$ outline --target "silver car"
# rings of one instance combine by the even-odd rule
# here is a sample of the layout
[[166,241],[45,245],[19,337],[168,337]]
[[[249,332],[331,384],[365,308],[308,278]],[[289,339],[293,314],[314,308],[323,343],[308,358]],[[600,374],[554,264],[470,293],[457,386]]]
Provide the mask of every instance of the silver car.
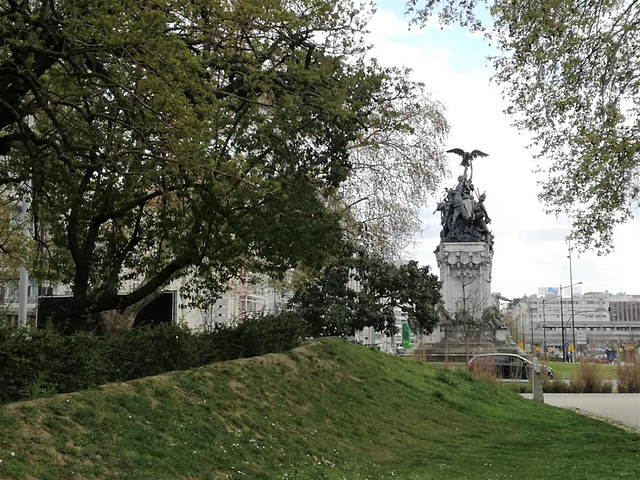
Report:
[[[533,367],[533,362],[521,355],[509,353],[488,353],[474,356],[468,363],[470,370],[494,370],[497,377],[506,380],[528,380]],[[547,374],[548,378],[554,379],[554,372],[552,368],[544,364],[540,364],[541,371]]]

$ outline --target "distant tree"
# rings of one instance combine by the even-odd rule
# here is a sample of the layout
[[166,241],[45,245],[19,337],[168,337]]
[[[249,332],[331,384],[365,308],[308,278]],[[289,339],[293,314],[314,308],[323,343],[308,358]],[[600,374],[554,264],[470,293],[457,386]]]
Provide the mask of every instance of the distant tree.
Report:
[[482,312],[486,303],[479,296],[478,279],[472,276],[461,275],[459,279],[462,292],[462,296],[457,304],[453,317],[454,325],[461,336],[463,340],[465,348],[465,355],[468,361],[470,358],[469,341],[478,340],[483,329],[482,324]]
[[396,308],[407,313],[410,328],[417,333],[430,334],[438,322],[436,306],[441,301],[440,284],[436,276],[430,273],[428,266],[419,267],[416,261],[398,265],[378,257],[372,257],[360,252],[340,257],[324,267],[320,272],[300,284],[291,301],[291,306],[307,323],[310,336],[352,335],[366,327],[373,327],[376,331],[391,334],[397,333],[396,320]]
[[513,339],[517,342],[518,338],[518,334],[516,322],[512,314],[508,312],[505,316],[504,320],[507,326],[509,333]]
[[[207,301],[197,292],[219,292],[230,278],[242,271],[277,273],[300,263],[317,268],[341,240],[344,224],[339,209],[328,208],[353,167],[352,148],[365,143],[366,136],[410,132],[412,127],[399,109],[419,102],[418,88],[402,72],[383,68],[366,60],[361,36],[368,13],[351,0],[243,0],[233,1],[56,0],[27,2],[9,1],[0,6],[0,150],[10,155],[0,162],[0,182],[31,181],[33,202],[31,210],[41,253],[46,253],[49,272],[73,287],[72,316],[100,313],[106,323],[130,324],[137,310],[163,286],[179,276],[188,280],[184,290],[196,302]],[[122,294],[122,281],[136,277],[144,279],[138,288]]]
[[441,105],[422,92],[422,85],[416,85],[415,90],[416,97],[410,100],[398,99],[396,112],[399,117],[395,120],[401,128],[381,128],[373,129],[355,143],[351,153],[352,172],[339,189],[339,197],[345,209],[348,225],[358,241],[371,252],[389,258],[398,259],[402,251],[420,228],[419,212],[429,198],[433,197],[447,173],[447,162],[443,147],[449,128]]
[[539,196],[555,214],[566,212],[573,221],[572,235],[582,248],[594,247],[603,254],[611,249],[613,228],[631,218],[640,201],[640,4],[635,0],[595,0],[558,2],[554,0],[523,2],[508,0],[467,0],[460,2],[425,0],[409,0],[408,7],[417,22],[422,22],[436,12],[444,22],[457,22],[475,29],[483,28],[475,10],[479,4],[489,4],[493,22],[487,29],[487,37],[503,51],[504,55],[494,59],[497,80],[512,103],[508,110],[518,127],[532,132],[536,155],[548,177]]

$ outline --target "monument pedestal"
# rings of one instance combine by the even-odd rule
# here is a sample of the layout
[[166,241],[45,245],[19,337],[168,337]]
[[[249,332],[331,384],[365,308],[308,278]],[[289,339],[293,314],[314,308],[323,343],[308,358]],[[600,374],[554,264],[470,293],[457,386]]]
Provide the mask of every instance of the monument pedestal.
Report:
[[440,279],[443,284],[441,293],[445,309],[451,314],[462,310],[475,314],[479,314],[488,307],[494,305],[494,300],[491,294],[491,277],[493,253],[490,244],[483,242],[442,242],[436,250],[436,257],[440,271]]
[[474,354],[496,352],[519,353],[519,349],[511,337],[491,291],[491,274],[493,253],[491,244],[483,242],[442,242],[435,251],[442,283],[442,293],[443,307],[440,311],[440,328],[444,330],[444,338],[437,343],[423,347],[421,351],[428,361],[451,362],[467,362]]
[[494,352],[517,353],[518,350],[509,333],[491,291],[491,276],[493,252],[490,244],[483,242],[442,242],[435,251],[438,263],[442,285],[443,306],[440,325],[444,332],[444,338],[438,343],[425,347],[424,353],[429,361],[438,361],[465,362],[474,354]]

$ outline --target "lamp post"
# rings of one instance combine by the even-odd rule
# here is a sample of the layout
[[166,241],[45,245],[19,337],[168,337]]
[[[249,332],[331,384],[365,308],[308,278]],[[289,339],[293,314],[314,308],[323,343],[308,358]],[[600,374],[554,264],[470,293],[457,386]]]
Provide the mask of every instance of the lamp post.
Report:
[[574,302],[573,288],[572,271],[572,265],[571,250],[570,237],[568,237],[568,250],[569,254],[568,257],[569,261],[570,277],[570,286],[571,302],[572,324],[572,340],[573,348],[572,361],[575,363],[577,348],[575,330],[575,325]]
[[[571,292],[573,292],[572,286],[576,285],[580,285],[584,282],[578,282],[575,284],[571,284],[563,287],[561,283],[559,288],[560,300],[561,324],[562,343],[563,357],[563,361],[566,362],[567,360],[566,354],[565,339],[565,327],[563,317],[563,288],[571,288]],[[573,314],[573,295],[572,297],[572,312]],[[574,350],[575,348],[575,336],[574,338]],[[571,320],[573,320],[573,315],[572,315]]]
[[535,352],[534,347],[534,342],[533,323],[533,316],[532,311],[533,310],[529,309],[530,327],[531,337],[530,342],[531,348],[531,352],[532,356]]
[[563,362],[566,362],[565,337],[564,323],[563,314],[563,287],[561,283],[559,289],[559,293],[561,320],[561,332],[562,352],[562,356]]

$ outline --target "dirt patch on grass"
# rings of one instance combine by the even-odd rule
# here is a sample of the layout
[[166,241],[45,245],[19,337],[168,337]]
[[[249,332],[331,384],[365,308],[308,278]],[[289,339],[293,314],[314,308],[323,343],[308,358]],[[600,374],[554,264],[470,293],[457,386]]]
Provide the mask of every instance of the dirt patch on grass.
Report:
[[229,386],[233,392],[237,395],[241,397],[244,397],[246,393],[246,385],[243,383],[234,379],[233,379],[228,382]]

